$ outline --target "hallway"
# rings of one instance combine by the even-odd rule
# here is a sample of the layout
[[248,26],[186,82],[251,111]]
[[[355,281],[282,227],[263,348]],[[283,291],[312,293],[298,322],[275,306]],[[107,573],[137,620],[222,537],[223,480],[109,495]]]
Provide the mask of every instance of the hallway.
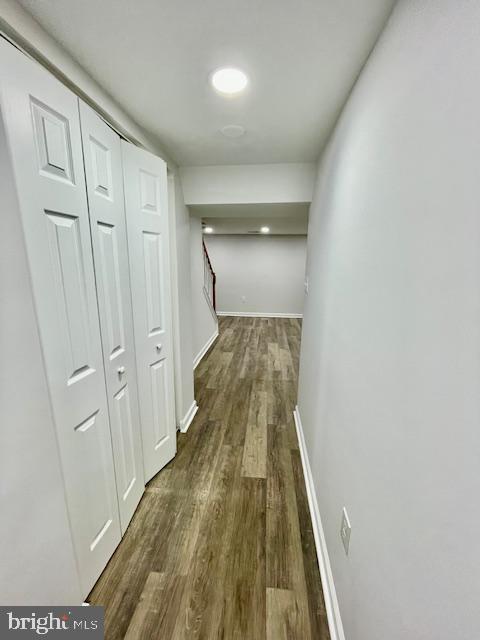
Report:
[[195,371],[196,397],[200,408],[187,434],[179,434],[177,456],[149,484],[125,536],[90,595],[89,603],[105,605],[106,639],[176,639],[275,640],[327,640],[329,636],[299,451],[292,412],[295,404],[301,328],[301,320],[227,317],[219,319],[220,336]]

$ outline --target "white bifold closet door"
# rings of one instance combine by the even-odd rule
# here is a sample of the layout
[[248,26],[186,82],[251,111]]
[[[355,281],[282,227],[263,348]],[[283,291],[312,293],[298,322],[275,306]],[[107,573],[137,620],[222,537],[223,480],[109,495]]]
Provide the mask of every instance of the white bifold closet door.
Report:
[[116,482],[122,532],[126,530],[144,490],[144,477],[138,401],[127,243],[121,148],[120,137],[90,107],[79,101],[87,189],[101,331],[103,355],[114,458]]
[[167,179],[166,165],[163,160],[137,147],[122,141],[127,227],[134,321],[134,326],[145,477],[148,481],[175,456],[176,448],[176,432],[174,400],[173,357],[169,253]]
[[[79,121],[77,97],[45,70],[6,42],[0,41],[1,87],[1,106],[15,178],[33,286],[37,316],[57,433],[69,515],[82,588],[86,596],[121,539],[103,365]],[[32,508],[41,508],[43,500],[47,499],[39,486],[39,494],[31,496]],[[26,448],[25,459],[18,464],[29,465],[29,452]]]

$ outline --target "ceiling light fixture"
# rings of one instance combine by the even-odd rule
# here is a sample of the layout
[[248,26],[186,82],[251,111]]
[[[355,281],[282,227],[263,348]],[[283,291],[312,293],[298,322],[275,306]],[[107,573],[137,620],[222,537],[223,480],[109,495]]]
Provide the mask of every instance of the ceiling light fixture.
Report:
[[266,234],[270,232],[270,228],[268,226],[264,226],[260,228],[261,232],[261,233]]
[[213,233],[213,228],[209,226],[206,226],[204,229],[204,233],[210,234]]
[[237,138],[242,137],[245,133],[245,128],[240,125],[226,125],[220,130],[223,135],[228,138]]
[[227,95],[234,95],[244,90],[248,83],[248,76],[242,71],[235,68],[221,68],[212,73],[211,82],[217,92]]

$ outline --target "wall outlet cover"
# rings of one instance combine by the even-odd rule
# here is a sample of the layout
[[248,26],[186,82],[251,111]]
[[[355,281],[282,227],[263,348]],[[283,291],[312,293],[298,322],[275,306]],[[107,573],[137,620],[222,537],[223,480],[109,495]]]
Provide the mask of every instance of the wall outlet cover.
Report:
[[348,556],[349,551],[349,547],[351,532],[351,525],[345,506],[342,511],[342,518],[341,523],[340,534],[346,555]]

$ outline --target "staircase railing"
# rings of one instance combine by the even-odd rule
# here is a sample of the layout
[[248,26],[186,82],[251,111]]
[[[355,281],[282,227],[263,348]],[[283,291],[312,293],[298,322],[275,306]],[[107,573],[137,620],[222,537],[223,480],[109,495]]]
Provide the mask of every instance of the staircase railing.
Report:
[[203,248],[204,268],[204,288],[214,310],[216,313],[216,275],[213,269],[207,249],[204,241],[202,241]]

